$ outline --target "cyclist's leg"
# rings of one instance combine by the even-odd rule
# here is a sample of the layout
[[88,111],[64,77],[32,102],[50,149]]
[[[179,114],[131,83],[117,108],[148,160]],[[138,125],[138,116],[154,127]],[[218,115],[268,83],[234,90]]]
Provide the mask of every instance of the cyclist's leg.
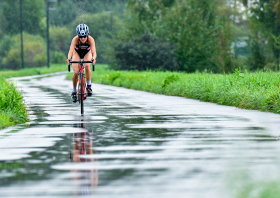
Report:
[[[90,65],[91,65],[90,63],[86,63],[85,65],[86,75],[86,79],[87,81],[91,81],[91,72]],[[84,57],[84,61],[91,61],[92,59],[92,54],[91,49]]]
[[[77,90],[78,77],[79,71],[79,65],[77,63],[73,63],[72,66],[74,73],[72,78],[73,86],[72,97],[74,103],[78,101]],[[75,50],[73,53],[72,61],[79,61],[80,59],[80,58],[77,52]]]
[[[88,96],[91,96],[92,95],[91,82],[91,72],[90,65],[91,65],[90,63],[86,63],[85,66],[86,73],[87,87]],[[92,54],[91,49],[84,57],[84,61],[91,61],[92,59]]]
[[[73,63],[72,66],[74,73],[72,78],[73,86],[73,90],[74,92],[74,87],[76,87],[78,82],[79,66],[79,64],[77,63]],[[80,61],[80,57],[78,53],[75,51],[73,53],[72,61]]]

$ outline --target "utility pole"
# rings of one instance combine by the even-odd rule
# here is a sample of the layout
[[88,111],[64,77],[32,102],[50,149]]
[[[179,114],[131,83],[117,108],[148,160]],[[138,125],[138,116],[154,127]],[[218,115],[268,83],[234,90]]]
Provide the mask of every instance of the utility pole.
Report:
[[111,36],[113,39],[113,13],[111,11],[110,16],[111,30]]
[[47,5],[46,12],[47,18],[46,16],[47,20],[46,18],[47,22],[46,20],[47,24],[47,66],[49,69],[50,65],[50,59],[49,40],[50,42],[49,35],[49,10],[55,10],[55,8],[49,8],[49,4],[52,2],[56,2],[58,0],[48,0],[46,1]]
[[[280,37],[279,36],[279,16],[277,12],[276,17],[276,38]],[[276,51],[277,65],[277,71],[279,71],[279,48],[277,48]]]
[[22,8],[22,0],[20,0],[20,24],[21,38],[21,65],[23,69],[24,67],[24,58],[23,43],[23,26],[22,22],[23,23]]
[[[233,10],[234,9],[233,13],[234,15],[233,22],[234,26],[236,24],[236,20],[237,8],[237,4],[236,0],[234,0],[234,6]],[[234,38],[234,55],[236,59],[237,57],[237,48],[236,39],[238,38]]]

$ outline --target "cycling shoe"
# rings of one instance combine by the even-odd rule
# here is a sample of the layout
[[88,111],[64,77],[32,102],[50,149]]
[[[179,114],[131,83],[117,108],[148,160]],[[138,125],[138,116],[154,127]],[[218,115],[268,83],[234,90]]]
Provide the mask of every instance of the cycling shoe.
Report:
[[88,96],[92,96],[92,91],[91,87],[87,87],[87,92]]
[[78,100],[77,96],[77,92],[72,92],[71,96],[74,103],[76,103]]

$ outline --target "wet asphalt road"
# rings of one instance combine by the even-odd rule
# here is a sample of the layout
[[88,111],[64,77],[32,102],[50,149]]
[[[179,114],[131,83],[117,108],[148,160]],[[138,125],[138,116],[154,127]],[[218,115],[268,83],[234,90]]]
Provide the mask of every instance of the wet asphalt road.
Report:
[[50,76],[14,78],[15,82],[24,95],[32,121],[28,123],[0,131],[0,197],[29,197],[60,197],[188,197],[232,197],[231,191],[238,191],[235,184],[240,182],[239,178],[246,175],[252,180],[261,180],[265,181],[279,176],[280,161],[279,153],[280,115],[255,111],[241,110],[233,107],[221,106],[178,97],[172,97],[115,87],[93,84],[93,97],[87,99],[85,103],[85,116],[80,116],[79,104],[73,104],[69,96],[72,88],[71,82],[65,80],[65,73]]

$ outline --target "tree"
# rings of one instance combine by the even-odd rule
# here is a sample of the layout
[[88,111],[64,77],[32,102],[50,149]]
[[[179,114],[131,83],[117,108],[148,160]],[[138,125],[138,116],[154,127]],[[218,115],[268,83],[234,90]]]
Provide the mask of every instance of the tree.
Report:
[[[45,4],[44,0],[24,0],[22,1],[23,11],[23,23],[24,31],[25,31],[31,34],[36,34],[40,33],[40,29],[39,25],[41,20],[45,15]],[[14,35],[20,33],[20,15],[19,17],[20,9],[19,0],[3,0],[1,7],[0,13],[1,27],[2,32],[1,30],[2,35],[7,34]]]
[[50,21],[52,25],[59,26],[69,25],[70,24],[78,17],[85,14],[95,14],[107,11],[111,11],[114,15],[114,16],[118,16],[119,18],[123,18],[123,14],[126,3],[127,0],[93,0],[95,1],[89,0],[59,0],[51,5],[57,9],[51,12],[53,13],[50,16]]
[[175,0],[156,0],[152,1],[146,0],[138,1],[140,0],[128,0],[125,12],[125,27],[126,25],[125,34],[125,39],[129,38],[138,37],[146,33],[153,34],[157,34],[156,32],[160,30],[161,27],[157,27],[165,18],[166,13],[172,6],[175,2]]
[[[277,22],[279,25],[279,1],[275,0],[255,0],[253,1],[247,1],[243,2],[247,7],[248,11],[249,25],[250,33],[249,34],[248,45],[250,50],[250,54],[248,57],[248,62],[251,70],[260,70],[264,68],[267,64],[271,63],[275,63],[278,56],[278,50],[275,46],[273,37],[279,34],[277,27]],[[272,67],[271,69],[276,69]]]
[[172,43],[176,46],[176,50],[175,54],[177,58],[178,69],[182,71],[193,72],[197,70],[202,71],[206,70],[215,72],[222,71],[230,72],[232,68],[231,59],[231,52],[230,48],[231,40],[230,31],[228,31],[229,23],[223,21],[217,11],[220,4],[225,5],[227,3],[223,0],[215,0],[211,1],[205,0],[168,0],[164,1],[160,0],[151,1],[147,0],[128,0],[125,16],[125,28],[124,32],[120,38],[123,41],[136,38],[146,33],[154,35],[161,39],[165,40]]

